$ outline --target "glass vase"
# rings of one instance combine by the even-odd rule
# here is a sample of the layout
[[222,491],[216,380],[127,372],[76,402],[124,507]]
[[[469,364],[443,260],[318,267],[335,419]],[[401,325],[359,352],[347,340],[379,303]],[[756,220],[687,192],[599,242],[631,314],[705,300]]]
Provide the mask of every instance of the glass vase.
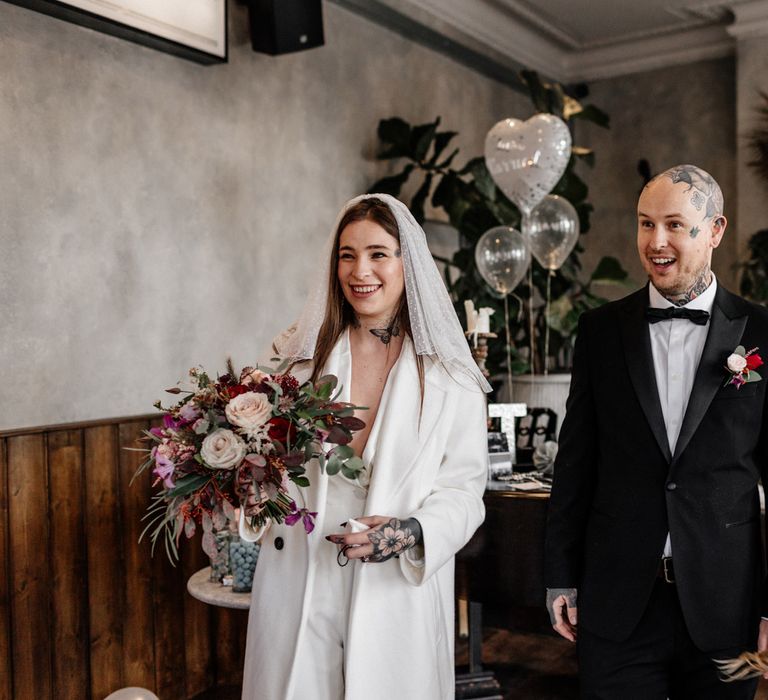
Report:
[[232,590],[236,592],[250,592],[252,587],[252,583],[260,549],[260,544],[243,540],[234,534],[229,543],[229,560],[231,567],[233,582]]
[[221,583],[223,577],[232,574],[230,563],[230,541],[233,535],[230,530],[226,528],[222,530],[214,530],[215,547],[216,549],[215,555],[210,556],[210,582]]

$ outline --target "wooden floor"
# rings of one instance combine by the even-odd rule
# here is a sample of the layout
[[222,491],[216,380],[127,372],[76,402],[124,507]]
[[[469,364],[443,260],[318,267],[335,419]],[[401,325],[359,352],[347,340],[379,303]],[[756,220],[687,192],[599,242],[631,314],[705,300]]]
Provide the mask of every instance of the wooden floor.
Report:
[[[574,644],[548,635],[522,634],[487,627],[484,631],[483,650],[483,666],[493,671],[503,690],[505,700],[576,700],[578,696],[577,666]],[[456,652],[457,664],[467,664],[466,641],[458,640]],[[754,700],[768,700],[768,681],[761,681]]]
[[[505,700],[578,700],[577,666],[574,646],[566,641],[548,635],[522,634],[487,627],[484,632],[483,653],[483,665],[493,671],[503,690]],[[199,696],[194,700],[240,700],[240,687],[229,686]],[[458,665],[467,664],[467,646],[465,640],[457,640],[456,659]],[[754,700],[768,700],[768,682],[762,682]]]

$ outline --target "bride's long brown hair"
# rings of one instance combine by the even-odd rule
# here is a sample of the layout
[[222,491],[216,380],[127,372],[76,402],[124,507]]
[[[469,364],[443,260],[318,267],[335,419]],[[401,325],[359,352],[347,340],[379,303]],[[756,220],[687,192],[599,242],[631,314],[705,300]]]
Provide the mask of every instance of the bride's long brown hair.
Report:
[[[313,360],[313,369],[311,378],[314,382],[321,374],[331,352],[342,333],[355,322],[354,311],[345,298],[338,278],[339,244],[341,233],[350,223],[366,220],[372,221],[380,226],[400,243],[400,234],[396,219],[388,205],[376,198],[366,198],[351,206],[343,215],[336,230],[329,269],[327,302],[324,320],[318,333]],[[412,338],[411,327],[407,304],[406,294],[404,288],[396,312],[396,320],[400,328]],[[422,356],[417,354],[416,358],[422,399],[424,392],[424,366]]]

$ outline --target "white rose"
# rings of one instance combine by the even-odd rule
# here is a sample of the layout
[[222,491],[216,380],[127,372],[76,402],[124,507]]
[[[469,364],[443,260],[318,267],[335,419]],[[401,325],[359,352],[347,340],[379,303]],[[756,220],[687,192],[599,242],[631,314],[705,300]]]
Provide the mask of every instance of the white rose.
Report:
[[258,392],[247,392],[237,396],[230,400],[225,408],[226,417],[230,423],[241,428],[250,433],[261,427],[271,418],[272,406],[266,395]]
[[727,368],[732,372],[737,373],[741,373],[743,369],[745,369],[747,365],[747,361],[745,357],[734,353],[730,355],[727,359]]
[[245,443],[232,431],[225,429],[218,429],[204,439],[201,450],[201,455],[208,466],[215,469],[231,469],[237,466],[243,459],[247,451]]

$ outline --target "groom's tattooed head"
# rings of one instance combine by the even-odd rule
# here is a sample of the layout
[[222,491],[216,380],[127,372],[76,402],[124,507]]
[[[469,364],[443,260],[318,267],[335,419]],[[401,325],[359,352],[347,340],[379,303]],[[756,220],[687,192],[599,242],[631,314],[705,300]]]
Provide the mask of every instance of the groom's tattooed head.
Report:
[[712,281],[711,266],[712,252],[720,243],[727,224],[723,211],[723,197],[720,187],[710,174],[695,165],[678,165],[663,172],[650,180],[641,193],[638,205],[637,244],[641,262],[655,288],[672,302],[682,306],[707,290]]
[[[688,164],[673,166],[653,178],[646,186],[646,189],[661,178],[668,178],[674,184],[681,183],[686,186],[685,190],[688,195],[690,204],[698,211],[702,213],[702,218],[711,222],[717,217],[722,216],[724,202],[721,188],[711,175],[697,166]],[[698,229],[689,231],[692,238],[696,236]]]

